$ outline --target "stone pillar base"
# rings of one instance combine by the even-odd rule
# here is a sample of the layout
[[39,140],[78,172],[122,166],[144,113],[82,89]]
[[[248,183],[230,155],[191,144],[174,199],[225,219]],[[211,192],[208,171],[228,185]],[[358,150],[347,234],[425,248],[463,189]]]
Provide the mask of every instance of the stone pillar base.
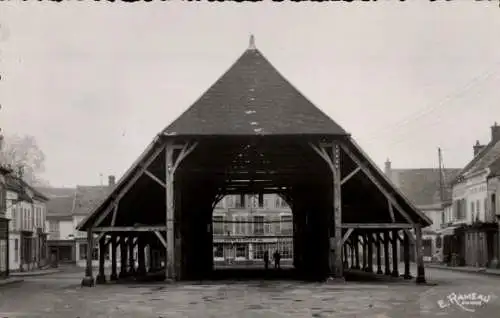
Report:
[[426,280],[424,276],[417,276],[416,281],[417,284],[426,284]]
[[376,273],[379,275],[385,274],[384,273],[381,268],[379,268]]
[[346,283],[346,281],[344,277],[331,277],[331,276],[327,278],[325,282],[327,284],[337,284]]
[[409,280],[413,278],[411,274],[404,274],[403,278],[406,280]]
[[392,271],[391,276],[394,277],[399,277],[400,276],[398,271]]
[[93,277],[91,276],[86,276],[82,279],[81,286],[82,287],[93,287],[95,286],[95,282]]
[[390,270],[386,269],[384,273],[385,275],[390,276],[392,274]]
[[105,275],[103,275],[99,274],[96,279],[96,284],[104,284],[106,283],[106,279]]

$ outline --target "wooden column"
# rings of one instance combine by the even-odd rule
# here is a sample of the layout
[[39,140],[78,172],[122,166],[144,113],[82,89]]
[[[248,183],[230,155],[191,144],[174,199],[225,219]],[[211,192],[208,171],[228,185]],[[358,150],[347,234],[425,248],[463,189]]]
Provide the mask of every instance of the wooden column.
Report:
[[377,274],[383,274],[381,263],[381,250],[382,246],[379,233],[376,233],[376,240],[377,258]]
[[412,277],[410,273],[410,240],[409,236],[405,230],[404,232],[403,250],[404,256],[404,279],[411,279]]
[[354,247],[355,251],[355,262],[354,269],[360,269],[360,265],[359,248],[359,235],[357,232],[355,235],[353,234]]
[[398,230],[392,230],[392,248],[393,258],[392,263],[393,267],[392,272],[392,277],[399,277],[399,271],[398,252]]
[[152,245],[150,244],[148,249],[149,253],[149,267],[148,272],[150,272],[150,273],[155,271],[155,265],[156,260],[154,258],[154,249]]
[[167,144],[165,149],[166,153],[166,183],[166,234],[167,238],[166,259],[166,276],[167,280],[176,280],[175,263],[176,262],[175,255],[175,237],[174,226],[175,222],[174,207],[174,188],[173,190],[174,182],[173,173],[174,169],[173,154],[173,148],[171,143]]
[[90,287],[94,286],[94,282],[92,266],[92,262],[93,242],[93,233],[91,228],[89,227],[87,231],[87,256],[86,263],[85,276],[82,281],[81,285],[83,286],[81,287]]
[[106,283],[105,271],[104,267],[105,263],[106,245],[106,235],[102,235],[99,241],[99,272],[95,282],[98,284],[102,284]]
[[416,284],[421,284],[426,283],[423,256],[422,234],[421,228],[420,224],[416,224],[415,227],[416,250],[417,270]]
[[124,278],[128,276],[127,265],[127,253],[128,249],[127,247],[128,245],[126,239],[128,239],[124,236],[120,236],[120,252],[121,264],[120,269],[119,278]]
[[348,269],[349,264],[348,259],[348,248],[347,244],[343,244],[343,265],[344,269]]
[[367,271],[368,266],[367,261],[367,241],[366,236],[367,235],[363,234],[362,252],[363,267],[362,269],[363,271]]
[[390,240],[389,231],[386,230],[384,233],[384,255],[385,271],[384,275],[391,275],[390,264],[389,253],[390,255],[389,248],[389,242]]
[[366,239],[367,237],[367,265],[368,263],[367,272],[373,273],[373,234],[370,230],[367,234]]
[[117,235],[113,234],[111,237],[111,258],[112,268],[110,279],[111,281],[115,281],[118,279],[117,270],[117,238],[118,240]]
[[333,144],[333,188],[334,210],[334,230],[335,252],[335,269],[333,275],[334,278],[343,278],[342,253],[342,212],[341,189],[341,177],[340,146],[337,144]]
[[133,234],[129,234],[128,241],[128,251],[129,265],[129,269],[128,274],[129,276],[133,276],[135,275],[135,271],[134,252],[134,238]]
[[145,239],[144,235],[139,235],[138,240],[137,246],[138,250],[138,276],[142,277],[146,275],[145,253],[145,244],[144,239]]
[[351,266],[349,267],[354,268],[355,266],[355,250],[353,242],[351,240],[350,251],[350,262]]

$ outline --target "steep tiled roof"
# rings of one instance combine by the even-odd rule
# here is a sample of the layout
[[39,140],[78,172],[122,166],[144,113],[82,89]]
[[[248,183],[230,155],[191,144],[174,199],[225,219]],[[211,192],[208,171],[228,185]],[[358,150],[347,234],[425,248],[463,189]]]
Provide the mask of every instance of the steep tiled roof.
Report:
[[74,208],[72,212],[73,215],[87,215],[105,199],[108,195],[110,191],[110,187],[106,186],[77,186],[75,195],[74,200]]
[[224,74],[189,108],[177,119],[164,130],[164,134],[173,135],[284,135],[295,134],[346,135],[346,131],[314,105],[286,80],[263,55],[260,51],[251,45],[231,67],[228,71]]
[[[461,171],[457,176],[457,178],[462,177],[468,174],[480,171],[480,170],[488,168],[500,158],[500,140],[493,140],[480,151]],[[454,180],[455,182],[458,180]]]
[[[440,174],[439,169],[392,169],[390,179],[416,206],[423,206],[437,204],[441,202],[440,195]],[[449,186],[450,181],[453,180],[460,171],[460,169],[443,169],[444,179],[447,184],[445,187],[444,196],[445,200],[449,198],[451,194],[451,189]]]
[[75,192],[75,188],[63,188],[43,187],[37,187],[36,189],[40,192],[42,193],[49,198],[62,197],[66,197],[70,196],[73,197]]
[[50,199],[47,203],[47,217],[56,217],[71,216],[73,208],[74,196],[67,196],[65,197],[61,196],[59,197],[55,197]]
[[29,202],[33,201],[28,195],[26,190],[29,189],[33,194],[34,198],[38,200],[47,201],[48,199],[44,194],[40,192],[36,189],[32,187],[22,179],[18,177],[14,174],[11,173],[6,175],[5,176],[7,190],[8,189],[15,192],[19,195],[19,199]]

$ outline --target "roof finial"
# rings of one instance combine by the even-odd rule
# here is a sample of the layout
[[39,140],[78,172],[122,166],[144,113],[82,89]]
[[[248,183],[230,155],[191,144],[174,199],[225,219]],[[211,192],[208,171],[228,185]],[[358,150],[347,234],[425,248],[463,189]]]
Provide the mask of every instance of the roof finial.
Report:
[[256,50],[255,42],[255,38],[253,34],[251,36],[250,34],[249,48],[247,49],[252,50]]

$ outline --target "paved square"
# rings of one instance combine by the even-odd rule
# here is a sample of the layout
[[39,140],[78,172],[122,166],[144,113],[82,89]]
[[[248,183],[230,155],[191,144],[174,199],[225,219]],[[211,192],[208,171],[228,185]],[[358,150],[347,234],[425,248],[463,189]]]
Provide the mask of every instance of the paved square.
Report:
[[[252,282],[218,282],[199,284],[180,284],[106,285],[93,288],[80,288],[80,280],[83,275],[79,272],[61,273],[40,277],[27,278],[24,283],[0,288],[0,317],[52,317],[57,318],[112,317],[129,318],[156,317],[321,317],[392,317],[430,317],[447,316],[456,318],[463,317],[498,317],[500,300],[496,298],[500,293],[500,278],[461,273],[455,273],[441,270],[427,269],[429,280],[437,282],[438,286],[417,286],[413,283],[348,283],[344,285],[331,285],[316,283],[256,281]],[[445,300],[450,293],[466,294],[474,292],[493,296],[483,307],[469,306],[473,313],[452,304],[447,308],[439,308],[438,300]]]

